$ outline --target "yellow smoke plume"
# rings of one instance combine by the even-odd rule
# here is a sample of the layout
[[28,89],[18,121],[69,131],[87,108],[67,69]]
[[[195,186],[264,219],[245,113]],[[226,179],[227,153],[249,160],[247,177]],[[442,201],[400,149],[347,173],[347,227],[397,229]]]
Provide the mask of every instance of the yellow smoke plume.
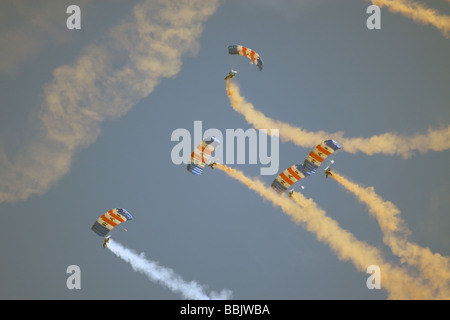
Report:
[[344,151],[354,154],[360,152],[370,155],[376,154],[397,155],[407,158],[414,154],[417,151],[423,154],[429,151],[442,151],[450,149],[450,124],[447,128],[437,129],[429,129],[427,134],[418,134],[406,136],[395,133],[385,133],[366,138],[361,137],[349,138],[345,137],[343,132],[330,133],[322,130],[314,132],[311,132],[284,122],[271,119],[258,110],[240,94],[240,90],[237,83],[228,81],[226,83],[228,96],[233,109],[244,116],[247,122],[257,129],[279,129],[280,139],[285,142],[290,141],[301,147],[313,147],[319,142],[331,138],[335,139],[341,145]]
[[430,24],[440,30],[444,37],[448,38],[450,33],[450,16],[440,14],[439,12],[433,9],[429,8],[423,4],[409,0],[371,0],[372,3],[380,7],[386,6],[391,12],[402,14],[404,16],[413,20],[414,22],[426,25]]
[[427,280],[432,289],[440,296],[450,299],[450,258],[433,252],[428,248],[424,248],[407,240],[410,230],[406,227],[406,223],[400,216],[400,211],[392,202],[383,200],[375,191],[374,187],[363,187],[332,171],[331,176],[342,186],[347,190],[354,194],[359,201],[367,205],[370,214],[375,217],[383,234],[383,240],[385,244],[389,246],[394,254],[400,258],[401,262],[404,262],[419,269],[421,277]]
[[408,269],[391,264],[384,259],[380,250],[364,242],[359,240],[349,231],[341,228],[337,222],[326,215],[325,211],[319,207],[312,199],[308,199],[299,193],[292,194],[293,201],[284,195],[279,195],[269,188],[262,182],[256,179],[247,178],[241,171],[217,163],[216,167],[225,172],[231,177],[242,183],[265,199],[269,201],[275,206],[279,207],[297,224],[301,225],[311,232],[315,234],[318,240],[326,244],[330,247],[340,260],[353,262],[352,263],[359,272],[366,272],[368,266],[373,265],[379,265],[381,272],[381,285],[388,293],[390,299],[426,299],[441,298],[434,294],[434,290],[424,283],[414,275],[410,275]]

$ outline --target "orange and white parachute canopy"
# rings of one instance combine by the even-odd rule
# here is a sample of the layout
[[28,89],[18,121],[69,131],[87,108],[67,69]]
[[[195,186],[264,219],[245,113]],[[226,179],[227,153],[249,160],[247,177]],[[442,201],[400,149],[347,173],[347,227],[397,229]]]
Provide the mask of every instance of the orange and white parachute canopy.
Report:
[[124,209],[120,208],[116,208],[107,212],[101,216],[96,220],[91,228],[94,232],[100,236],[104,237],[117,226],[122,223],[128,220],[132,220],[133,218],[129,212]]

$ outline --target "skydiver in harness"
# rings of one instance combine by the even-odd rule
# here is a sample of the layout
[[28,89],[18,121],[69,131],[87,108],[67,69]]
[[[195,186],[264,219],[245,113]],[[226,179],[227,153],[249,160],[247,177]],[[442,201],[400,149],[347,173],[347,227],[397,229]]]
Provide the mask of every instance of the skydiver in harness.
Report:
[[103,244],[103,248],[106,248],[107,246],[108,241],[109,243],[109,236],[107,239],[106,237]]

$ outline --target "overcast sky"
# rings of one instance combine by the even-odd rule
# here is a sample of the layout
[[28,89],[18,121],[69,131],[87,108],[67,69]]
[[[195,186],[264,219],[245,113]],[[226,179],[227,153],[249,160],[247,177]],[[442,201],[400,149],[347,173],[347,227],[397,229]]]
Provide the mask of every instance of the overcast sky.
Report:
[[[0,226],[0,299],[182,299],[180,295],[134,271],[131,266],[102,247],[103,240],[90,229],[96,218],[115,207],[126,208],[135,218],[125,223],[128,232],[116,231],[113,236],[117,242],[172,270],[186,281],[195,281],[212,291],[231,290],[235,299],[386,299],[392,297],[381,272],[381,290],[369,290],[365,284],[369,275],[356,268],[351,261],[341,259],[334,248],[294,221],[280,209],[222,171],[206,168],[200,177],[187,172],[185,164],[174,164],[171,154],[178,142],[171,139],[174,130],[185,129],[192,135],[191,149],[195,149],[194,121],[200,121],[203,132],[211,128],[223,134],[222,146],[226,151],[226,130],[253,129],[252,125],[230,106],[224,78],[232,68],[239,72],[233,80],[243,97],[266,116],[312,132],[339,132],[347,138],[368,138],[390,132],[404,138],[422,135],[419,146],[406,155],[378,153],[372,155],[343,149],[335,153],[333,169],[352,181],[373,189],[383,200],[392,202],[399,210],[411,242],[447,258],[450,254],[449,175],[450,76],[448,18],[430,23],[381,7],[381,30],[369,30],[366,25],[368,1],[346,0],[259,1],[255,0],[129,1],[81,1],[2,1],[0,5],[0,212],[2,219]],[[319,170],[296,190],[311,199],[344,229],[382,253],[384,260],[400,267],[406,265],[385,242],[378,222],[354,195]],[[277,173],[304,160],[311,149],[280,139]],[[261,72],[244,57],[227,55],[229,44],[242,44],[259,52],[265,65]],[[270,186],[276,175],[261,175],[262,161],[255,164],[227,164]],[[81,8],[81,30],[68,30],[66,8],[73,3]],[[66,268],[75,264],[81,269],[81,289],[68,290]],[[450,14],[450,3],[443,1],[420,1],[444,17]],[[442,148],[428,148],[431,139],[437,139]],[[405,273],[418,274],[414,268],[405,266]],[[309,140],[311,146],[321,143]]]

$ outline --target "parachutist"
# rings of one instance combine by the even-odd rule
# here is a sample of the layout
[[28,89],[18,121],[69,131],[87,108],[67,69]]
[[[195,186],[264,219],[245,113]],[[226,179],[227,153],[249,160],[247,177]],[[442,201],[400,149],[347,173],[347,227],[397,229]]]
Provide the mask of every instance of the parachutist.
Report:
[[228,75],[223,79],[226,80],[233,78],[237,73],[237,71],[231,70]]
[[103,245],[103,248],[106,248],[107,246],[108,241],[109,243],[109,238],[105,238]]
[[207,165],[209,166],[213,169],[214,169],[214,165],[216,165],[216,162],[212,162]]

